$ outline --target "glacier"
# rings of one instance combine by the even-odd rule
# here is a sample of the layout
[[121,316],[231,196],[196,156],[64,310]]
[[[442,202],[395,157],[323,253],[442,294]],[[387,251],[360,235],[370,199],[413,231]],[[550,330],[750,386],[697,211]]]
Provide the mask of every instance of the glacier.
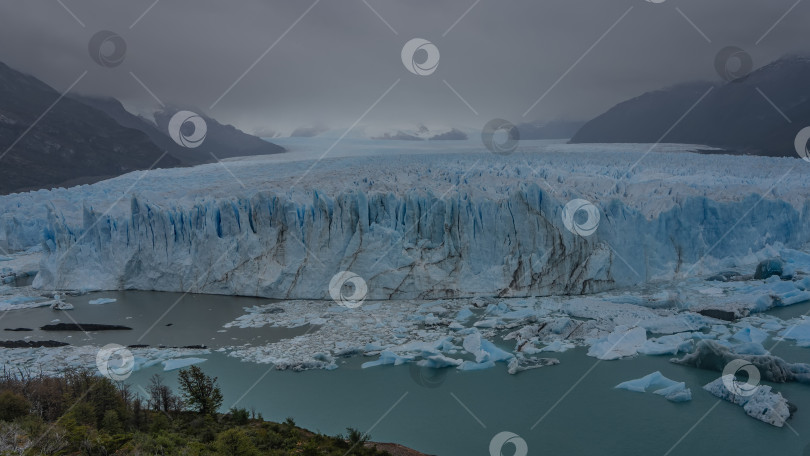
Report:
[[[307,172],[312,162],[260,157],[189,168],[134,173],[92,185],[0,197],[0,242],[20,250],[41,243],[44,251],[34,285],[42,289],[118,290],[131,289],[256,296],[285,299],[329,299],[329,280],[340,271],[351,271],[368,283],[368,299],[426,299],[490,296],[512,297],[587,294],[741,265],[764,250],[775,248],[800,250],[810,239],[810,189],[804,184],[810,172],[801,160],[697,155],[672,144],[648,157],[629,174],[629,165],[644,154],[643,146],[541,145],[534,151],[502,157],[470,150],[465,153],[348,157],[323,160]],[[581,237],[565,228],[561,214],[567,202],[581,197],[600,207],[600,223],[594,236]]]

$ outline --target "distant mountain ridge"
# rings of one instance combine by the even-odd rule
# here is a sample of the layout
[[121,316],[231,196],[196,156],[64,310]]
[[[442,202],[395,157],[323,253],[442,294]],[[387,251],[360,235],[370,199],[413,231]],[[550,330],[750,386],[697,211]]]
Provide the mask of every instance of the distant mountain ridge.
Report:
[[244,133],[229,125],[223,125],[213,119],[203,116],[208,130],[204,143],[196,148],[184,148],[174,142],[168,134],[168,121],[174,111],[164,111],[155,114],[156,123],[128,112],[119,101],[112,98],[94,98],[70,94],[60,99],[60,93],[35,77],[24,74],[0,62],[0,194],[63,186],[64,187],[95,182],[137,170],[197,165],[235,156],[279,153],[286,151],[282,147]]
[[[571,143],[655,143],[671,128],[662,141],[669,143],[702,144],[740,153],[770,156],[795,156],[794,140],[799,131],[810,124],[810,57],[788,56],[762,67],[740,80],[724,84],[696,82],[677,85],[666,89],[650,92],[619,104],[584,125],[571,139]],[[673,128],[677,121],[704,95],[703,99]]]
[[182,108],[168,108],[154,113],[155,122],[128,112],[117,99],[109,97],[94,97],[76,95],[72,97],[105,113],[117,121],[120,125],[142,131],[157,145],[163,150],[168,151],[170,155],[180,160],[183,165],[195,165],[214,162],[218,159],[241,156],[274,154],[284,152],[285,148],[245,133],[230,125],[224,125],[209,117],[198,113],[205,121],[207,128],[207,134],[202,144],[195,148],[186,148],[179,145],[172,140],[168,133],[168,123],[173,114]]
[[163,153],[143,132],[122,126],[105,114],[89,106],[67,97],[54,104],[61,94],[39,80],[0,63],[0,155],[0,194],[76,183],[96,181],[151,166],[160,167],[180,166],[180,161]]

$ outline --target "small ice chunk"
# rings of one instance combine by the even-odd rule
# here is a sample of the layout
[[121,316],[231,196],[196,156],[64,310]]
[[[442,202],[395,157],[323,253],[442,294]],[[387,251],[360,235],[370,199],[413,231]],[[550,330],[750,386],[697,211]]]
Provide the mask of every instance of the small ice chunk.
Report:
[[743,343],[752,342],[761,343],[768,339],[768,333],[759,329],[749,326],[743,328],[732,336],[733,339]]
[[514,356],[514,355],[497,347],[491,342],[485,339],[481,339],[481,349],[485,351],[489,355],[489,359],[495,362],[511,360]]
[[810,348],[810,320],[809,322],[790,326],[778,334],[785,339],[795,340],[797,346]]
[[383,365],[400,365],[411,361],[414,359],[412,357],[402,356],[396,354],[388,350],[384,350],[386,351],[381,352],[378,360],[367,362],[362,364],[361,367],[362,369]]
[[466,307],[462,309],[461,309],[456,316],[455,320],[458,322],[466,321],[467,320],[474,315],[472,311],[468,308]]
[[646,341],[646,329],[639,327],[635,327],[631,328],[627,326],[621,325],[616,327],[614,331],[604,338],[599,339],[592,345],[587,354],[594,357],[604,360],[613,360],[636,355]]
[[200,358],[191,357],[187,358],[182,358],[166,360],[162,362],[165,371],[169,371],[187,367],[191,365],[201,363],[208,360],[204,358]]
[[730,347],[734,353],[740,354],[753,355],[768,355],[769,351],[760,343],[754,342],[747,342]]
[[98,299],[91,300],[87,303],[93,305],[102,305],[104,304],[113,303],[117,301],[117,299],[111,298],[100,298]]
[[456,367],[460,366],[463,362],[462,360],[450,358],[443,355],[439,354],[437,355],[430,356],[425,359],[418,361],[417,365],[424,367],[433,368]]
[[555,340],[555,341],[540,349],[539,352],[557,352],[561,353],[576,347],[576,345],[570,342],[561,340]]
[[481,345],[481,338],[480,333],[476,332],[468,335],[464,338],[462,345],[464,349],[469,353],[475,357],[476,363],[480,363],[484,361],[486,357],[486,353],[482,350]]
[[462,371],[472,371],[483,370],[491,368],[495,366],[495,363],[492,361],[486,361],[481,363],[477,363],[472,361],[464,361],[460,366],[459,364],[458,369]]
[[529,358],[522,356],[514,357],[508,362],[508,373],[512,375],[528,370],[547,366],[556,365],[560,363],[559,359],[551,358]]
[[689,335],[685,333],[664,336],[647,340],[639,349],[638,352],[647,355],[675,355],[681,352],[686,352],[690,351],[692,344],[691,338],[687,338]]

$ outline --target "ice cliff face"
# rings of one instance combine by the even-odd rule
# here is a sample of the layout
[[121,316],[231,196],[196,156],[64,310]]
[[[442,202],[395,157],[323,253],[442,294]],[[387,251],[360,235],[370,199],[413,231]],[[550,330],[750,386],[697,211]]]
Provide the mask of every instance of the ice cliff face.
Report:
[[717,201],[699,196],[687,197],[654,216],[636,211],[617,198],[600,205],[601,219],[596,234],[584,238],[565,229],[561,213],[565,204],[530,181],[514,186],[499,198],[465,192],[461,187],[440,197],[424,189],[398,193],[353,190],[328,194],[313,190],[311,201],[305,203],[278,193],[260,192],[250,197],[209,199],[186,207],[168,208],[132,198],[130,216],[100,217],[90,209],[84,211],[83,229],[72,228],[61,216],[51,212],[45,236],[46,253],[34,286],[45,288],[136,289],[259,296],[278,298],[329,299],[328,282],[338,271],[349,270],[366,280],[370,299],[404,299],[473,296],[514,296],[588,293],[683,274],[703,258],[734,258],[780,243],[797,249],[810,239],[810,202],[799,208],[785,202],[752,195],[737,201]]

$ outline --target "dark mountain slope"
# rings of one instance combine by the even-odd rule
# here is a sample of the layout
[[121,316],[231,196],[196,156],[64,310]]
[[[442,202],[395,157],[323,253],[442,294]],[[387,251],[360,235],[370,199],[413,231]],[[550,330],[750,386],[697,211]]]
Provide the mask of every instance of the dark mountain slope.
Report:
[[120,125],[139,130],[146,134],[153,142],[186,165],[192,165],[215,162],[215,157],[220,159],[239,156],[261,155],[285,152],[285,148],[243,132],[230,125],[224,125],[209,117],[201,115],[207,126],[207,134],[202,144],[195,148],[184,148],[173,141],[168,134],[168,124],[172,115],[180,109],[172,109],[159,112],[154,115],[156,124],[150,120],[132,114],[125,109],[118,100],[111,98],[87,97],[74,97],[91,106],[104,112],[117,121]]
[[[801,57],[786,57],[754,71],[744,79],[721,85],[706,83],[689,83],[646,94],[619,104],[583,126],[572,139],[571,143],[655,143],[712,86],[712,91],[664,138],[663,142],[703,144],[743,153],[773,156],[796,156],[793,142],[798,131],[810,124],[810,59]],[[777,106],[791,121],[786,120],[769,102],[765,96]]]
[[36,124],[37,119],[60,97],[60,93],[32,76],[26,75],[0,63],[0,167],[0,194],[33,189],[54,187],[69,182],[91,182],[141,169],[177,166],[181,163],[175,157],[163,156],[163,151],[152,142],[147,135],[138,130],[124,127],[104,113],[68,97],[63,98]]

